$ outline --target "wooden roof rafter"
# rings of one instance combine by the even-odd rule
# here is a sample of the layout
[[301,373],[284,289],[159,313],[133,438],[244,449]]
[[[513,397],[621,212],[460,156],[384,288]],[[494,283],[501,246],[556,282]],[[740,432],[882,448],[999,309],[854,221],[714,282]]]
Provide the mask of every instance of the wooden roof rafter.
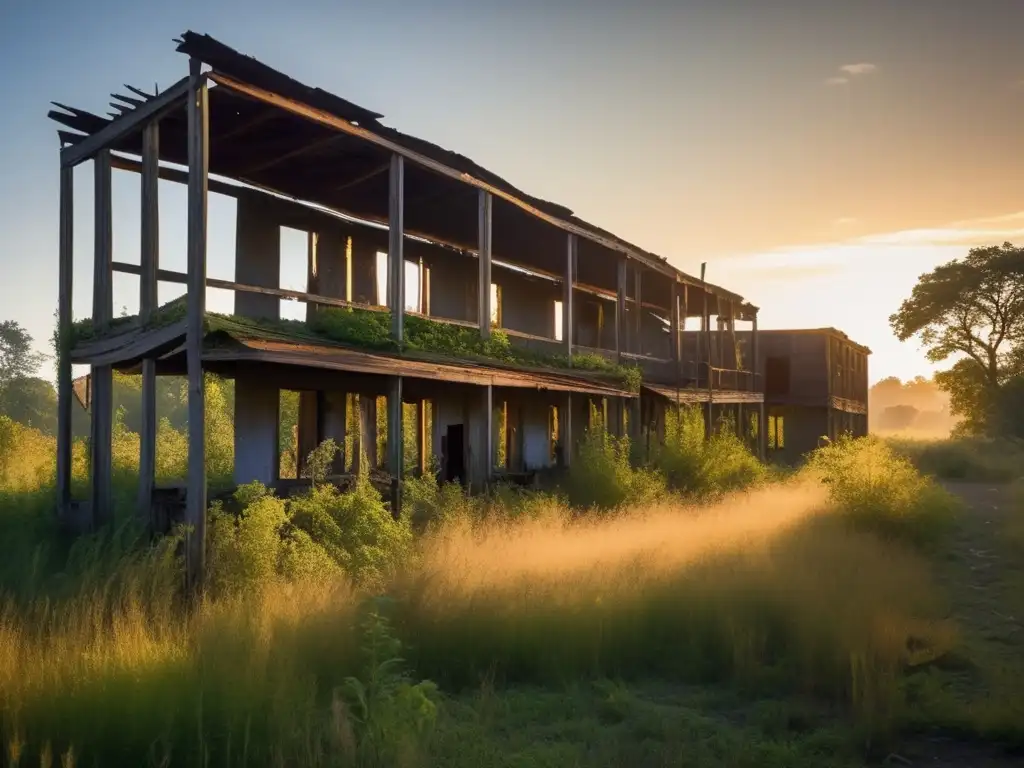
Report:
[[[311,88],[207,36],[187,31],[179,40],[178,51],[213,68],[203,76],[210,80],[211,142],[223,142],[211,159],[221,166],[210,171],[296,199],[303,199],[357,218],[380,219],[379,214],[364,205],[355,211],[338,204],[354,197],[345,193],[377,176],[369,172],[380,165],[380,157],[394,151],[418,166],[448,180],[449,193],[453,182],[488,191],[502,203],[519,209],[524,239],[539,237],[541,225],[572,233],[606,251],[631,260],[678,283],[705,290],[737,305],[742,316],[748,319],[758,311],[737,294],[684,273],[663,259],[579,218],[563,206],[528,195],[466,157],[381,124],[382,115],[317,88]],[[154,97],[132,87],[128,90],[147,99],[141,106],[132,104],[133,95],[119,100],[133,108],[110,120],[72,109],[49,116],[80,134],[61,131],[61,140],[71,145],[62,150],[62,162],[80,162],[102,145],[136,154],[132,123],[142,124],[140,113],[156,111],[154,102],[163,101],[180,83]],[[339,174],[330,185],[314,191],[324,200],[303,194],[301,181],[287,178],[286,167],[295,167],[295,159],[322,159],[322,166],[333,168],[346,153],[349,160],[361,154],[355,144],[375,147],[373,152],[364,150],[366,159],[376,157],[376,164],[353,171],[348,177]],[[252,150],[256,162],[226,164],[223,160],[224,139],[259,141],[260,136],[287,135],[292,131],[321,138],[309,139],[320,146],[311,150],[283,141],[278,154],[290,155],[271,161]],[[451,227],[433,227],[427,239],[451,242],[458,248],[470,246],[476,238]],[[169,138],[161,143],[161,159],[180,164],[184,158],[175,156],[186,143]],[[332,151],[337,144],[326,136],[326,130],[355,139],[351,146],[340,137],[341,155]],[[307,133],[301,125],[316,125],[321,131]],[[224,117],[228,118],[223,134],[215,132]],[[555,251],[549,234],[545,248]],[[281,127],[278,131],[265,130],[272,125]]]

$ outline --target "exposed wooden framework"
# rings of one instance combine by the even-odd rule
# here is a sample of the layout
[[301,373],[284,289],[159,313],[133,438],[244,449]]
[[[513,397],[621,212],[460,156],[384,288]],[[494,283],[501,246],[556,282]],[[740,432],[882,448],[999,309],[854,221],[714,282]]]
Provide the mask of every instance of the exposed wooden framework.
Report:
[[[400,512],[405,400],[417,403],[417,471],[427,465],[425,393],[438,382],[479,388],[466,401],[465,433],[476,485],[486,485],[494,470],[494,387],[555,393],[563,463],[569,465],[581,423],[573,424],[573,407],[610,398],[601,407],[621,425],[629,408],[630,435],[638,442],[652,417],[637,395],[579,370],[538,370],[362,351],[313,342],[210,338],[205,304],[207,288],[225,288],[261,307],[274,309],[282,299],[306,302],[310,318],[317,305],[390,312],[390,337],[400,349],[405,339],[406,305],[405,258],[418,265],[420,310],[430,316],[430,270],[419,253],[422,244],[476,260],[477,319],[434,318],[491,335],[491,280],[531,279],[548,302],[562,300],[561,339],[556,342],[551,313],[545,335],[511,327],[502,329],[518,343],[566,356],[589,351],[642,368],[651,394],[674,393],[674,402],[760,403],[756,372],[724,369],[724,332],[718,333],[717,367],[711,343],[710,301],[735,338],[735,320],[756,321],[757,308],[725,289],[686,275],[664,259],[578,218],[568,208],[530,196],[466,158],[380,124],[381,115],[295,81],[204,36],[186,33],[178,49],[189,57],[189,76],[156,95],[126,86],[132,95],[116,95],[112,120],[60,105],[50,116],[71,130],[61,132],[60,276],[58,390],[58,503],[62,513],[70,509],[72,362],[90,363],[92,523],[102,526],[111,512],[112,369],[139,370],[144,374],[138,517],[148,523],[155,475],[156,375],[185,374],[188,380],[187,576],[192,587],[201,587],[205,564],[206,488],[204,425],[204,371],[241,375],[235,404],[259,410],[253,434],[276,434],[274,388],[285,370],[335,383],[343,372],[351,387],[341,403],[316,389],[303,400],[304,448],[329,432],[344,439],[349,402],[359,403],[359,449],[376,464],[376,396],[387,396],[387,450],[381,457],[390,474],[392,511]],[[208,195],[212,192],[233,196],[249,213],[248,247],[280,258],[279,234],[261,227],[260,212],[273,211],[271,227],[294,221],[309,232],[307,291],[285,290],[260,261],[239,272],[239,256],[248,246],[236,244],[236,281],[207,278]],[[73,168],[88,159],[95,159],[94,323],[104,334],[72,347]],[[141,258],[138,266],[113,261],[111,179],[113,167],[141,174]],[[160,269],[158,179],[187,183],[187,271]],[[387,249],[385,305],[353,300],[355,276],[352,235],[338,239],[339,231],[358,232],[361,258],[371,249]],[[112,273],[139,275],[139,318],[113,327]],[[159,281],[186,285],[185,319],[163,325],[154,322]],[[581,305],[594,306],[597,297],[597,348],[586,348],[579,328]],[[700,311],[701,330],[692,359],[687,358],[683,333],[687,316]],[[346,259],[330,267],[343,277],[320,280],[319,248]],[[244,459],[262,472],[276,473],[274,448]],[[614,302],[614,346],[601,340],[606,302]],[[333,241],[319,230],[325,219],[334,222]],[[513,452],[521,457],[524,437],[519,433]]]

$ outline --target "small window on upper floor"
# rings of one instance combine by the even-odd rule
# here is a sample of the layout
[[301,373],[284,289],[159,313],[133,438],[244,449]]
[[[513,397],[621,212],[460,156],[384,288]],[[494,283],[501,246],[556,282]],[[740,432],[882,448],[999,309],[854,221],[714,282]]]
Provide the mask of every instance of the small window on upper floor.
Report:
[[491,313],[490,322],[492,327],[502,327],[502,309],[501,305],[502,295],[501,286],[492,282],[490,286],[490,307]]
[[[422,312],[422,305],[420,293],[420,267],[418,263],[405,259],[404,270],[405,311]],[[386,252],[376,252],[376,301],[379,306],[387,306],[388,268],[388,258]]]
[[554,331],[553,338],[557,341],[562,341],[564,337],[563,334],[563,305],[562,301],[556,300],[554,302],[554,312],[553,316],[554,324]]

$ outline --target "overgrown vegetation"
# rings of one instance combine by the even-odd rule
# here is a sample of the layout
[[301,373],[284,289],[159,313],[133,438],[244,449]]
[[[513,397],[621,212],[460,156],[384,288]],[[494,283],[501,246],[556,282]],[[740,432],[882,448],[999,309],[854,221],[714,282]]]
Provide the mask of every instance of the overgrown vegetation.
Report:
[[[333,455],[327,444],[306,464],[314,486],[287,500],[254,483],[210,510],[209,589],[200,605],[184,605],[176,536],[151,544],[136,537],[129,525],[67,543],[51,527],[53,440],[9,420],[0,420],[0,531],[13,546],[0,566],[0,732],[9,763],[28,765],[72,759],[78,764],[375,766],[410,765],[686,765],[691,758],[708,765],[856,765],[868,754],[887,755],[907,731],[939,724],[978,734],[985,732],[973,703],[946,695],[941,668],[966,653],[927,554],[943,543],[953,511],[950,499],[878,440],[843,441],[819,451],[806,473],[772,484],[728,425],[705,442],[701,413],[686,411],[666,424],[666,443],[647,467],[636,466],[628,440],[610,435],[596,414],[561,489],[546,493],[503,487],[476,498],[429,476],[406,479],[404,508],[395,520],[366,478],[344,493],[325,481]],[[230,423],[213,381],[208,421],[212,474],[229,471]],[[138,439],[121,420],[115,434],[117,500],[130,508]],[[165,423],[157,450],[162,471],[172,477],[184,457],[182,434]],[[84,449],[76,446],[75,482],[84,483]]]
[[[298,341],[307,340],[327,341],[373,350],[438,355],[459,360],[493,361],[508,365],[549,368],[572,368],[579,371],[600,374],[613,378],[629,391],[639,392],[641,375],[638,367],[620,365],[600,355],[587,353],[569,356],[532,350],[513,343],[509,335],[496,327],[487,339],[483,339],[475,328],[452,324],[408,314],[405,319],[405,337],[400,347],[390,337],[391,316],[389,312],[354,308],[320,307],[310,321],[286,320],[258,320],[207,312],[205,323],[208,333],[220,332],[240,338],[259,337]],[[160,307],[148,327],[163,326],[182,319],[185,305],[181,298]],[[93,326],[91,318],[74,323],[73,340],[79,343],[102,336]],[[123,316],[103,333],[117,333],[137,322],[137,318]]]
[[1024,477],[1024,446],[1019,440],[981,437],[962,437],[946,440],[917,440],[890,438],[886,441],[896,453],[909,459],[921,472],[941,479],[990,482],[1008,482]]

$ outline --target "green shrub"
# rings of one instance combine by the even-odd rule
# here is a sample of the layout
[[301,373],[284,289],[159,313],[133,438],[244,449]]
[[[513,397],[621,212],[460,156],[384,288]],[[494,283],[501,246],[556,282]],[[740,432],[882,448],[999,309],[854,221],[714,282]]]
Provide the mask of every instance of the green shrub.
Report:
[[957,507],[954,498],[920,474],[910,461],[896,454],[884,441],[873,438],[852,439],[845,437],[819,449],[811,456],[807,470],[827,484],[831,500],[851,524],[890,538],[901,539],[920,546],[934,545],[948,529]]
[[569,501],[575,507],[584,509],[611,510],[628,505],[639,505],[653,503],[665,495],[667,488],[664,477],[652,469],[632,467],[630,443],[628,436],[617,437],[609,433],[593,411],[591,421],[592,427],[586,431],[571,464],[566,480]]
[[678,412],[667,410],[665,416],[665,443],[655,451],[655,465],[665,476],[671,488],[695,495],[712,495],[751,486],[766,479],[766,468],[749,450],[730,425],[725,425],[706,440],[703,413],[699,407],[681,407]]

